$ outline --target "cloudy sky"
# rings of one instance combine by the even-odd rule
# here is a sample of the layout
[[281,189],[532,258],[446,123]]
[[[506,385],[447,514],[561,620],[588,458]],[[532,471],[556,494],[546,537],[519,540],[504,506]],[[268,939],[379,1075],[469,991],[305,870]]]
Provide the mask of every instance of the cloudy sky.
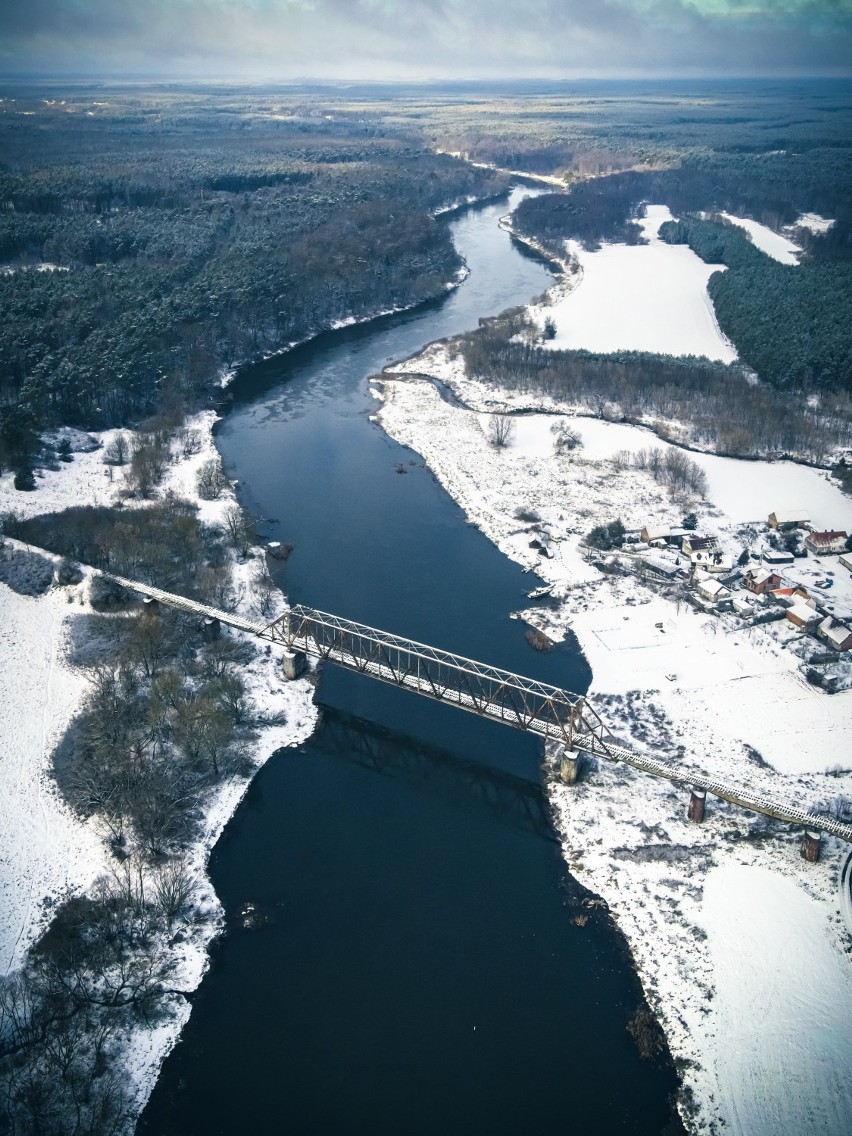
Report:
[[353,79],[535,77],[573,78],[708,75],[852,75],[852,0],[0,0],[0,72],[44,71],[57,74],[138,75],[248,79],[337,78]]

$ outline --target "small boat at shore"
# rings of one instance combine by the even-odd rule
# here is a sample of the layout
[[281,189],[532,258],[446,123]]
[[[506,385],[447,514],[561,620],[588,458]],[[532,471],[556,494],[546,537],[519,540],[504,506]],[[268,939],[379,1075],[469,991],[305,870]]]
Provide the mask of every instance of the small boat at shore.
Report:
[[546,584],[533,590],[528,593],[528,599],[537,599],[551,594],[554,586],[553,584]]

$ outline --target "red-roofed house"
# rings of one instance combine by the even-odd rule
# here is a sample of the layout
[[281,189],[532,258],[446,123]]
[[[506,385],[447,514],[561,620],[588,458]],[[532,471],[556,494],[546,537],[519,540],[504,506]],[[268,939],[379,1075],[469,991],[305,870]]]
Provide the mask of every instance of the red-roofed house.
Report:
[[742,583],[745,588],[758,595],[781,587],[781,578],[778,574],[766,569],[750,569],[744,573]]
[[806,547],[815,554],[840,553],[844,551],[847,538],[847,532],[834,530],[820,531],[815,530],[809,533],[804,542]]

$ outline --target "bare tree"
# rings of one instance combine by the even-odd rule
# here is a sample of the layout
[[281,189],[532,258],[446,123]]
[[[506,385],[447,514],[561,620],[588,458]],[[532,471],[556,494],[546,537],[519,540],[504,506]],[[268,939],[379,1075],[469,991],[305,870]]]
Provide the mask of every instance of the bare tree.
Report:
[[257,538],[254,525],[239,506],[235,504],[226,508],[223,519],[226,535],[229,542],[241,557],[246,557]]
[[168,928],[170,931],[175,921],[184,911],[196,885],[196,879],[184,861],[180,859],[169,859],[155,868],[153,890],[155,902],[166,920]]
[[497,448],[507,447],[515,431],[515,422],[511,416],[504,414],[494,414],[489,417],[487,428],[487,435],[489,443]]
[[211,500],[218,499],[228,486],[229,482],[224,472],[220,458],[216,457],[209,460],[201,465],[196,477],[196,483],[199,496],[203,499]]

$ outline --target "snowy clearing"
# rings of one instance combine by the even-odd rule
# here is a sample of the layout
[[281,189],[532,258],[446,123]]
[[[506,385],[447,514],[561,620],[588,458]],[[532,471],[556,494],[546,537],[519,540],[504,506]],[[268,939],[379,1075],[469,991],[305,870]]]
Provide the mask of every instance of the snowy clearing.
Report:
[[827,232],[835,223],[834,219],[827,219],[815,213],[802,213],[793,226],[793,230],[798,229],[802,229],[812,233],[819,234]]
[[[765,868],[728,865],[710,870],[705,881],[701,920],[706,930],[716,989],[719,1098],[733,1136],[776,1136],[780,1133],[812,1134],[849,1132],[852,1112],[852,971],[849,961],[832,948],[825,910],[791,880]],[[822,1089],[817,1099],[812,1089],[816,1084]]]
[[[816,528],[852,530],[852,500],[822,471],[788,461],[768,462],[729,458],[703,453],[690,453],[690,457],[704,470],[710,483],[709,500],[733,522],[765,521],[769,514],[780,507],[807,505],[810,519]],[[583,458],[595,460],[610,460],[619,450],[636,451],[652,446],[665,451],[674,447],[645,428],[595,419],[578,417],[571,419],[571,425],[583,438]],[[553,453],[552,425],[559,419],[553,415],[528,414],[515,417],[515,433],[509,444],[510,451],[520,456],[546,458]]]
[[790,240],[766,226],[749,218],[743,218],[723,212],[719,215],[732,225],[744,230],[753,244],[763,252],[780,263],[790,265],[798,265],[802,249]]
[[596,352],[631,350],[683,356],[702,356],[728,363],[738,358],[733,346],[720,331],[707,290],[708,279],[724,267],[707,265],[686,246],[667,245],[657,235],[662,222],[674,220],[667,206],[649,204],[641,228],[648,245],[609,244],[589,253],[577,242],[567,242],[566,246],[583,273],[580,282],[552,306],[532,309],[540,326],[548,316],[556,325],[556,336],[544,345],[552,349],[584,349]]

